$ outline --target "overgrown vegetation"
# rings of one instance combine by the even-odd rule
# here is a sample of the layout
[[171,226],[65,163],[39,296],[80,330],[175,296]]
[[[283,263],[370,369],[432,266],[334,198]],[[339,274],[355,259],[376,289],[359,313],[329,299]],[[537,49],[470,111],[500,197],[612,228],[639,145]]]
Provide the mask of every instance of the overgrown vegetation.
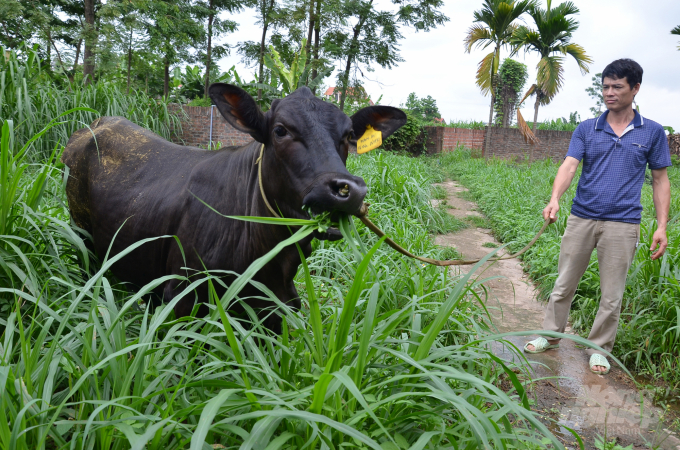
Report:
[[[147,309],[150,289],[167,279],[158,279],[137,291],[130,291],[107,271],[117,259],[145,242],[138,242],[119,255],[99,261],[85,247],[84,237],[69,225],[58,158],[62,147],[56,143],[53,156],[35,166],[28,164],[36,150],[13,134],[13,122],[4,121],[0,141],[3,225],[0,240],[0,326],[0,447],[11,449],[193,449],[233,447],[302,449],[307,448],[535,448],[547,439],[562,447],[529,409],[528,399],[512,368],[495,358],[480,340],[488,333],[479,281],[472,281],[471,275],[453,279],[448,271],[405,259],[345,218],[339,224],[347,239],[336,243],[316,242],[314,254],[302,265],[296,282],[304,304],[300,312],[283,309],[284,323],[282,336],[271,336],[257,324],[229,316],[229,305],[238,299],[238,291],[277,250],[259,260],[238,278],[222,298],[212,296],[209,317],[174,319],[172,306],[203,282],[211,287],[222,282],[219,273],[198,274],[187,281],[191,287],[155,311]],[[457,225],[448,215],[431,207],[429,183],[442,180],[442,173],[431,173],[423,161],[381,152],[350,158],[349,169],[364,177],[370,187],[371,217],[386,231],[416,253],[434,257],[453,257],[452,251],[433,246],[429,233],[448,231]],[[286,243],[291,244],[323,224],[322,217],[297,223],[299,228]],[[507,393],[497,387],[500,377],[513,382]],[[274,305],[278,300],[267,292]]]
[[[658,262],[649,259],[651,241],[656,225],[651,186],[645,182],[642,193],[643,213],[640,244],[628,277],[617,338],[613,353],[629,367],[667,383],[669,390],[660,394],[668,399],[678,395],[680,388],[679,361],[677,356],[680,352],[680,203],[678,196],[673,196],[668,227],[669,248]],[[558,165],[550,161],[535,162],[531,165],[471,158],[469,152],[462,150],[445,154],[441,159],[442,166],[453,177],[466,185],[490,221],[495,234],[514,251],[521,249],[535,234],[542,225],[542,211],[549,199]],[[547,298],[555,282],[560,244],[578,181],[579,172],[563,198],[557,222],[548,229],[540,240],[522,257],[525,269],[537,283],[543,298]],[[577,290],[571,315],[574,328],[587,337],[599,304],[600,295],[596,252]],[[672,167],[667,170],[674,190],[680,187],[680,169]]]
[[15,142],[26,142],[62,112],[79,107],[86,107],[94,111],[79,110],[65,118],[62,122],[52,127],[32,144],[33,151],[28,154],[35,161],[41,161],[47,158],[57,146],[66,144],[72,133],[79,129],[87,126],[100,116],[122,116],[166,138],[170,138],[171,128],[181,130],[180,118],[168,110],[167,103],[162,100],[154,100],[143,92],[133,90],[127,96],[122,87],[113,83],[102,82],[86,86],[74,83],[62,87],[43,73],[37,49],[26,48],[19,55],[14,51],[9,51],[4,49],[0,49],[4,57],[0,57],[0,122],[13,119]]
[[427,137],[427,132],[421,119],[420,119],[411,112],[407,110],[407,123],[390,136],[384,140],[382,147],[386,150],[393,151],[406,151],[415,155],[421,155],[426,149],[425,145]]
[[509,127],[512,123],[516,107],[521,99],[521,95],[528,76],[526,65],[507,57],[500,66],[497,75],[498,79],[494,95],[495,101],[494,105],[495,117],[494,121],[496,126]]

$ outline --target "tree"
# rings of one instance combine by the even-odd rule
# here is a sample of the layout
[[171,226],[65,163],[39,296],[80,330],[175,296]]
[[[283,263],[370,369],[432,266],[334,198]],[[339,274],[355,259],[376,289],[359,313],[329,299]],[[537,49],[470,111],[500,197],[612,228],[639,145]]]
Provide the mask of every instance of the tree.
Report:
[[83,74],[86,85],[87,84],[91,83],[94,77],[95,65],[95,49],[97,44],[98,36],[97,30],[95,25],[96,13],[97,9],[101,6],[101,2],[98,0],[83,0],[84,10],[84,18],[83,33],[85,44],[83,56]]
[[228,54],[228,46],[213,46],[213,37],[217,38],[221,35],[233,32],[237,29],[238,23],[227,19],[219,19],[219,12],[226,12],[233,13],[242,9],[244,0],[200,0],[195,4],[195,9],[197,16],[200,20],[207,20],[206,32],[207,42],[205,57],[204,94],[203,92],[204,99],[208,97],[208,89],[210,82],[210,75],[213,53],[215,57],[220,58]]
[[340,108],[344,109],[345,100],[350,83],[350,76],[353,68],[358,71],[363,63],[371,71],[370,64],[375,63],[384,68],[391,68],[402,61],[398,51],[398,41],[404,37],[399,30],[400,25],[413,27],[418,31],[427,31],[450,20],[436,8],[443,6],[443,0],[398,0],[393,2],[399,6],[397,12],[376,10],[373,0],[345,0],[341,5],[340,12],[342,19],[342,26],[328,34],[326,44],[331,55],[345,63],[344,70],[337,76],[341,91]]
[[518,27],[513,22],[526,12],[532,4],[531,0],[525,0],[517,2],[510,0],[484,0],[482,9],[474,12],[474,24],[469,28],[465,41],[466,52],[470,53],[473,47],[479,47],[485,49],[493,45],[493,50],[482,59],[478,65],[478,70],[476,76],[476,83],[484,95],[491,94],[489,118],[489,127],[492,123],[495,99],[495,87],[500,58],[500,49],[509,44],[511,37]]
[[495,89],[495,100],[494,109],[496,113],[495,124],[508,128],[512,122],[515,108],[519,102],[521,93],[528,77],[527,66],[510,58],[506,58],[500,66],[498,72],[498,80]]
[[436,104],[436,100],[429,95],[424,98],[418,98],[415,93],[410,93],[405,103],[404,108],[412,112],[414,116],[418,117],[421,121],[430,122],[437,118],[441,118],[441,115]]
[[139,49],[140,43],[146,36],[143,32],[143,24],[142,17],[147,2],[140,0],[116,0],[107,2],[101,9],[100,16],[108,20],[104,27],[105,33],[126,55],[126,85],[127,93],[130,94],[133,57],[134,52]]
[[540,59],[537,65],[537,79],[525,96],[536,95],[533,127],[529,135],[527,126],[518,109],[518,125],[527,139],[535,140],[533,133],[536,127],[539,106],[549,104],[563,86],[564,57],[569,55],[576,61],[583,75],[589,72],[588,65],[593,62],[580,45],[571,42],[572,34],[578,29],[579,23],[570,16],[578,14],[579,10],[574,4],[568,1],[552,8],[551,0],[547,0],[547,8],[543,9],[534,5],[528,10],[536,26],[536,30],[523,25],[518,27],[511,40],[513,47],[513,55],[523,48],[525,52],[535,52],[539,54]]
[[587,94],[596,101],[595,107],[589,108],[593,115],[593,117],[597,117],[602,114],[602,106],[604,106],[603,90],[602,79],[602,73],[597,73],[592,78],[592,86],[586,89]]
[[[257,13],[257,23],[261,25],[262,30],[260,42],[248,41],[238,43],[238,51],[242,56],[245,63],[255,63],[258,68],[257,83],[263,84],[265,77],[265,69],[264,60],[267,49],[267,36],[270,31],[275,31],[282,21],[286,16],[281,9],[279,3],[275,0],[255,0],[250,6],[254,5]],[[257,91],[257,99],[259,103],[262,99],[263,93],[260,86]]]
[[[671,34],[678,35],[680,35],[680,24],[673,29],[671,30]],[[680,43],[678,46],[678,50],[680,50]]]
[[163,94],[167,98],[170,88],[170,69],[171,65],[190,59],[189,50],[197,45],[197,43],[203,42],[204,30],[200,23],[196,21],[190,0],[157,0],[149,3],[148,14],[146,24],[146,30],[149,36],[148,46],[162,59],[163,75]]

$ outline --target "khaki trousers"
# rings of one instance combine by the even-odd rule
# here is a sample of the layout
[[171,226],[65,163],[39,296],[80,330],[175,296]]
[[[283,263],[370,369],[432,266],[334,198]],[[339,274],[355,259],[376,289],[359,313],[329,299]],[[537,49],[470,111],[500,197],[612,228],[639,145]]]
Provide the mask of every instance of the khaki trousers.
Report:
[[[634,224],[610,221],[600,221],[584,219],[570,214],[566,230],[562,240],[558,265],[558,276],[547,307],[542,329],[564,333],[573,298],[580,280],[588,266],[593,249],[597,249],[600,278],[601,298],[598,311],[588,339],[605,350],[611,352],[616,336],[627,273],[632,262],[639,240],[639,224]],[[589,355],[602,352],[587,349]]]

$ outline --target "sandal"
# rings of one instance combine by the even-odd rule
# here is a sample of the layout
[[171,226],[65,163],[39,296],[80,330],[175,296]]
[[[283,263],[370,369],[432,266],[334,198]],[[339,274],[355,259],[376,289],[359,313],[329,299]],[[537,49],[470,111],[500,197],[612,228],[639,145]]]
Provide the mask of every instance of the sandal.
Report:
[[[590,357],[589,366],[590,370],[594,373],[599,375],[603,375],[609,373],[610,369],[610,365],[606,357],[600,354],[594,354]],[[593,366],[601,366],[607,369],[604,371],[597,371],[593,370]]]
[[[539,337],[532,341],[526,343],[523,349],[524,352],[534,354],[543,352],[549,349],[559,348],[559,344],[551,344],[543,337]],[[535,350],[528,350],[527,345],[533,345]]]

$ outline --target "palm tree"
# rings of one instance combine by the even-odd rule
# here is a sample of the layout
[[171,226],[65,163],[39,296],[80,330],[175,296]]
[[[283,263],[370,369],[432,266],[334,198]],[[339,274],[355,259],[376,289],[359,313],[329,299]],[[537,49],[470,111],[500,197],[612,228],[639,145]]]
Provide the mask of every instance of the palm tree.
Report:
[[492,123],[495,99],[495,87],[500,58],[500,48],[510,43],[510,38],[518,27],[513,22],[533,5],[533,0],[484,0],[482,9],[474,12],[474,23],[469,29],[465,41],[466,52],[470,53],[473,47],[479,47],[485,49],[493,45],[493,50],[482,59],[478,65],[478,70],[476,76],[476,83],[484,95],[491,93],[491,100],[489,120],[489,127]]
[[[680,35],[680,24],[673,29],[671,30],[671,34],[678,35]],[[680,50],[680,43],[678,46],[678,50]]]
[[588,65],[594,61],[585,53],[584,48],[577,44],[571,42],[572,35],[578,28],[579,24],[574,18],[568,17],[579,13],[579,9],[570,1],[565,2],[552,9],[551,0],[547,0],[547,10],[534,5],[530,8],[529,14],[534,20],[537,29],[531,29],[525,26],[518,27],[511,40],[513,48],[512,55],[523,49],[527,52],[535,52],[539,54],[540,59],[537,65],[537,77],[536,82],[529,90],[524,98],[536,94],[533,128],[530,132],[518,109],[518,124],[525,137],[529,140],[535,141],[533,134],[536,128],[539,106],[549,104],[563,86],[563,65],[565,56],[569,55],[573,57],[584,75],[590,71]]

